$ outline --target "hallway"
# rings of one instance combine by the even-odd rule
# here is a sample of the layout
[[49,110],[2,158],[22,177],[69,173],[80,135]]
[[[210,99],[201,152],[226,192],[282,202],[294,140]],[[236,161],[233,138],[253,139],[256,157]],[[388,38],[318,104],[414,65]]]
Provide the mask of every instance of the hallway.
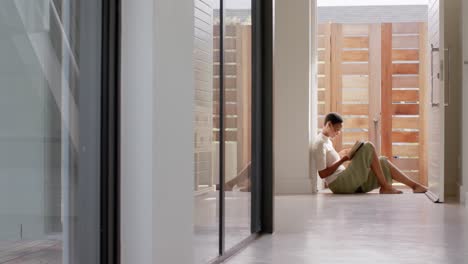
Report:
[[320,194],[312,196],[280,196],[276,198],[276,234],[263,236],[230,260],[228,264],[264,264],[269,263],[286,264],[313,263],[377,263],[381,264],[432,263],[457,264],[466,263],[468,256],[468,210],[457,204],[432,204],[425,195],[404,194],[383,196],[374,193],[370,194],[346,196],[327,194]]

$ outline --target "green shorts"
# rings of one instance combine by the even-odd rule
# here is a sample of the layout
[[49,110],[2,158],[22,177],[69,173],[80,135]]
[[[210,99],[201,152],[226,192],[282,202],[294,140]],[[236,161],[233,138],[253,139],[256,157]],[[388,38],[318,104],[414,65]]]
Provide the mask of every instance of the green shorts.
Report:
[[[329,187],[332,192],[336,194],[366,193],[380,187],[375,174],[371,169],[372,157],[374,149],[372,145],[366,142],[356,153],[348,166],[345,170],[338,174],[337,179],[330,183]],[[392,184],[392,179],[390,170],[390,166],[386,157],[380,157],[379,160],[385,177],[388,183]]]

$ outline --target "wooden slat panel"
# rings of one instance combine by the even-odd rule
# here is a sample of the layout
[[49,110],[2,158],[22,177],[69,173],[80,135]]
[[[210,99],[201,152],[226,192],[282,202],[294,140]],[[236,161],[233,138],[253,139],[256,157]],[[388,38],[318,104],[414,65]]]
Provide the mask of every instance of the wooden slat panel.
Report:
[[346,50],[342,52],[342,60],[347,62],[360,61],[368,61],[369,57],[368,55],[368,51],[358,50]]
[[325,61],[326,57],[326,50],[319,50],[318,53],[318,61],[320,62]]
[[369,31],[369,26],[366,24],[343,24],[342,29],[343,35],[368,35]]
[[326,77],[318,77],[318,88],[326,88],[326,82],[325,84],[326,80]]
[[368,133],[366,132],[344,132],[342,133],[343,137],[343,142],[355,142],[356,140],[360,140],[360,139],[364,140],[368,140]]
[[342,82],[343,88],[368,88],[369,84],[369,78],[366,76],[343,76]]
[[412,102],[417,102],[419,99],[419,91],[417,90],[393,90],[392,98],[393,102],[407,101]]
[[[235,90],[228,90],[224,91],[224,98],[225,102],[235,102],[237,99],[237,91]],[[219,101],[219,90],[215,90],[217,91],[213,91],[213,101]]]
[[[236,141],[237,139],[237,131],[225,131],[224,133],[224,137],[225,141]],[[214,141],[219,141],[219,132],[213,132],[213,137]]]
[[419,48],[419,37],[417,36],[393,36],[392,43],[394,49],[400,48],[405,49],[406,49],[415,48],[413,49]]
[[[237,128],[237,124],[238,122],[237,117],[225,117],[224,122],[225,129],[226,128]],[[213,124],[215,128],[219,128],[219,116],[215,117],[213,117]]]
[[395,50],[395,48],[392,52],[392,60],[395,61],[415,61],[419,60],[419,50]]
[[342,93],[343,99],[342,97],[343,102],[368,102],[368,89],[364,88],[353,88],[351,89],[343,89]]
[[319,36],[317,42],[318,40],[318,48],[325,48],[326,44],[327,46],[326,42],[331,40],[329,38],[329,37],[325,35],[323,36]]
[[[236,87],[237,81],[235,77],[228,77],[224,78],[224,88],[227,89],[235,89]],[[220,84],[219,76],[215,76],[214,78],[213,76],[213,85],[215,89],[219,89],[219,82]]]
[[342,73],[345,75],[367,75],[369,72],[368,64],[366,63],[349,63],[345,64],[342,64]]
[[[225,114],[228,115],[236,115],[237,113],[237,104],[225,104],[224,111]],[[215,114],[219,115],[219,107],[217,107],[217,102],[214,102],[213,105],[213,114]]]
[[325,99],[325,91],[318,91],[317,95],[318,97],[318,101],[324,101]]
[[368,127],[368,123],[369,123],[367,118],[346,118],[344,122],[344,127],[347,128],[360,128],[367,129]]
[[323,75],[325,74],[325,64],[319,64],[317,65],[318,69],[318,74]]
[[236,33],[237,28],[236,30],[236,25],[226,25],[225,30],[224,29],[225,36],[232,37],[236,36],[237,32]]
[[393,131],[392,134],[392,140],[395,144],[397,142],[406,143],[418,143],[419,141],[419,132],[413,132],[397,131]]
[[393,114],[396,115],[418,115],[419,113],[419,105],[417,104],[393,104]]
[[369,38],[367,37],[345,37],[344,40],[343,47],[346,48],[368,48],[369,46]]
[[321,114],[326,114],[325,111],[325,105],[323,104],[319,104],[317,105],[318,111],[318,113]]
[[397,64],[393,64],[393,74],[418,74],[419,72],[419,64],[417,63],[395,63]]
[[[231,64],[227,65],[225,63],[224,68],[224,74],[227,75],[233,75],[231,76],[237,75],[237,66],[235,64]],[[213,65],[213,75],[219,75],[220,67],[217,65]]]
[[392,120],[392,127],[395,129],[405,129],[403,128],[410,129],[418,129],[420,124],[419,123],[419,118],[417,117],[408,117],[410,118],[402,117],[393,117]]
[[319,24],[318,25],[318,34],[322,35],[325,34],[325,30],[328,25],[329,24],[321,23]]
[[369,110],[367,109],[369,109],[367,104],[342,104],[342,114],[345,115],[367,115]]
[[[353,143],[346,143],[348,144],[343,144],[342,147],[342,149],[351,148],[353,148],[351,147],[355,144]],[[340,151],[338,149],[335,150]],[[346,165],[345,166],[346,168]]]
[[[229,50],[237,48],[236,47],[236,39],[234,38],[229,38],[227,36],[224,40],[224,48]],[[219,50],[220,45],[219,40],[219,39],[214,38],[213,41],[213,48],[217,50]]]
[[[419,154],[419,146],[417,145],[394,145],[392,148],[392,152],[393,156],[398,156],[413,157],[417,157]],[[419,165],[418,163],[418,167],[419,169]]]
[[393,88],[418,88],[419,86],[419,80],[418,76],[393,76]]
[[411,22],[413,23],[393,23],[393,25],[392,32],[395,34],[414,34],[419,32],[419,23],[415,23]]
[[391,161],[394,164],[400,169],[404,171],[409,170],[418,170],[419,166],[419,159],[415,158],[408,159],[404,158],[392,158]]

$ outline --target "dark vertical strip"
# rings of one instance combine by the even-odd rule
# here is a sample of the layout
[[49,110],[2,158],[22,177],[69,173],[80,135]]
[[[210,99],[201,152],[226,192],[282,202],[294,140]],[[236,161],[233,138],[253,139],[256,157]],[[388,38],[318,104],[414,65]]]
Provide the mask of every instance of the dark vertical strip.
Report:
[[219,217],[219,255],[222,256],[225,250],[225,183],[225,157],[224,124],[224,37],[225,39],[224,32],[225,32],[224,27],[224,0],[220,0],[220,50],[220,65],[219,76],[220,85],[219,102],[220,112],[219,125],[220,129],[219,133],[220,147],[219,171],[220,179],[220,187],[219,200],[220,204]]
[[252,3],[252,120],[252,173],[251,182],[252,186],[251,191],[252,198],[251,205],[251,232],[254,233],[260,232],[262,228],[261,218],[262,188],[262,143],[262,88],[263,84],[262,79],[262,48],[263,44],[262,39],[262,0],[253,0]]
[[120,135],[119,131],[120,111],[120,15],[120,0],[102,0],[102,67],[101,72],[102,76],[101,119],[101,248],[100,263],[104,264],[119,263],[119,246],[120,242],[119,217],[119,183]]
[[274,189],[273,166],[273,59],[274,27],[274,0],[263,0],[261,7],[261,32],[260,32],[262,40],[261,45],[258,49],[262,52],[261,57],[261,77],[262,81],[261,86],[262,99],[261,110],[262,112],[261,119],[257,121],[261,123],[261,136],[262,140],[261,155],[262,172],[261,189],[261,231],[264,233],[273,233],[274,229]]

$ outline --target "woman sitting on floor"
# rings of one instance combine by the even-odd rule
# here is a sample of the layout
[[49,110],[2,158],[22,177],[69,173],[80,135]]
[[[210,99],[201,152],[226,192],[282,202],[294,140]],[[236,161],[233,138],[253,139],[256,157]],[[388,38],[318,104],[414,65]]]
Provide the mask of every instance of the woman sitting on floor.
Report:
[[[325,118],[322,132],[317,135],[314,141],[312,149],[317,169],[320,177],[324,179],[331,191],[337,194],[366,193],[380,187],[380,193],[385,194],[399,194],[403,192],[393,188],[392,183],[393,179],[410,187],[414,193],[423,193],[427,191],[426,187],[414,181],[407,176],[385,157],[378,157],[374,145],[370,142],[366,142],[356,151],[351,160],[348,154],[351,149],[344,149],[338,153],[334,148],[331,139],[339,135],[343,125],[343,120],[339,114],[335,113],[329,113]],[[343,165],[343,163],[349,160],[352,161],[346,169]]]

